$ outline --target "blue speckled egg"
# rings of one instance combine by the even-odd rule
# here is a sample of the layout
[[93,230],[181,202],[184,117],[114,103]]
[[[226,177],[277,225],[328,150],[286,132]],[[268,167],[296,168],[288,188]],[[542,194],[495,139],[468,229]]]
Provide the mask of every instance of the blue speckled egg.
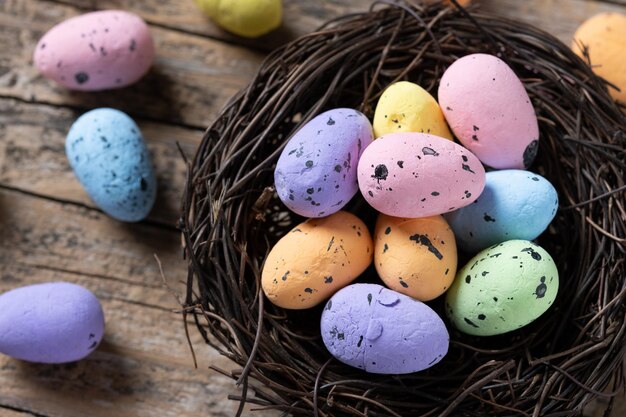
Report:
[[548,226],[555,216],[558,208],[558,195],[551,183],[541,176],[528,171],[520,170],[501,170],[487,173],[484,191],[474,203],[444,216],[454,231],[459,248],[470,253],[475,253],[490,246],[513,239],[532,240],[538,237]]
[[288,208],[298,214],[308,217],[325,217],[342,209],[358,191],[357,176],[358,161],[363,151],[373,140],[373,131],[370,122],[362,113],[351,109],[339,108],[322,113],[305,124],[287,143],[277,163],[275,174],[275,184],[278,196]]
[[148,215],[156,199],[156,180],[148,151],[139,128],[129,116],[118,110],[107,108],[100,108],[85,113],[72,125],[66,139],[66,154],[77,178],[91,198],[105,213],[118,220],[129,222],[140,221]]

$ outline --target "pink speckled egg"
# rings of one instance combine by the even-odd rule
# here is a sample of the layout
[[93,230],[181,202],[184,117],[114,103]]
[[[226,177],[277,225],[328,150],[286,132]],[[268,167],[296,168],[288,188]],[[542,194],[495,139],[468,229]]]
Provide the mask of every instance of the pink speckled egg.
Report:
[[138,80],[148,71],[155,57],[155,51],[153,41],[146,24],[140,17],[128,12],[115,10],[88,13],[71,18],[53,27],[41,38],[36,47],[34,55],[35,65],[44,76],[70,89],[76,90],[91,91],[119,88],[130,85]]
[[484,54],[472,54],[456,60],[443,74],[438,91],[439,102],[447,122],[460,142],[479,158],[484,164],[497,169],[524,169],[531,165],[537,153],[539,134],[538,123],[533,106],[521,81],[507,64],[495,56]]
[[366,148],[361,157],[358,167],[358,181],[361,192],[370,205],[380,212],[394,217],[417,218],[432,216],[448,212],[470,204],[481,194],[485,184],[485,171],[478,158],[465,148],[449,140],[437,136],[421,133],[408,132],[387,134],[379,138]]

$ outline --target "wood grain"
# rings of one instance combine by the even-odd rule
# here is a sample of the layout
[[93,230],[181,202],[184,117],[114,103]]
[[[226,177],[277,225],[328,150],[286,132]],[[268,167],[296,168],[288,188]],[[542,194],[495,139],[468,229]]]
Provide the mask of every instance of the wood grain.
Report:
[[[243,40],[221,30],[200,14],[191,0],[1,0],[0,5],[0,193],[0,293],[22,285],[59,280],[75,282],[93,290],[102,302],[108,322],[103,345],[88,359],[75,364],[51,366],[28,364],[0,356],[0,417],[157,416],[232,416],[236,405],[225,398],[236,390],[231,381],[206,369],[211,364],[230,370],[230,362],[202,343],[196,331],[191,333],[199,362],[199,370],[193,369],[180,317],[171,311],[179,307],[174,297],[163,286],[153,253],[162,260],[168,281],[175,284],[184,279],[186,266],[180,255],[179,235],[174,229],[185,168],[176,148],[176,141],[191,156],[206,126],[211,122],[230,96],[247,84],[268,49],[315,29],[324,21],[342,14],[368,9],[369,2],[358,0],[284,0],[285,19],[281,30],[258,40]],[[97,93],[76,93],[65,90],[40,77],[32,65],[32,52],[38,38],[54,24],[83,12],[111,8],[131,10],[149,21],[159,55],[153,69],[141,82],[127,89]],[[136,119],[148,143],[160,185],[157,203],[147,222],[127,225],[108,218],[93,205],[72,174],[64,154],[64,137],[74,119],[86,109],[107,106],[121,109]],[[586,18],[601,11],[626,11],[623,0],[477,0],[485,10],[525,21],[543,28],[568,43],[576,27]],[[626,415],[623,400],[612,413],[616,416]],[[585,415],[598,415],[592,405]],[[254,415],[271,416],[277,413],[265,412]]]
[[[0,180],[1,184],[46,197],[95,207],[74,176],[66,158],[64,146],[67,131],[80,112],[64,107],[27,103],[13,99],[0,100]],[[192,157],[203,131],[137,119],[138,124],[145,138],[156,170],[158,185],[157,203],[148,219],[172,227],[176,224],[180,202],[180,191],[184,185],[185,165],[177,147],[177,141],[187,156]]]
[[70,106],[82,110],[95,107],[116,107],[135,117],[204,129],[213,119],[229,98],[245,85],[254,73],[264,55],[251,50],[196,36],[152,26],[151,31],[157,46],[158,55],[154,66],[142,80],[129,88],[95,93],[71,92],[40,76],[32,64],[32,53],[37,41],[47,30],[60,21],[79,14],[81,9],[52,2],[36,0],[7,0],[0,3],[0,44],[4,46],[0,64],[0,97],[11,98],[54,105]]

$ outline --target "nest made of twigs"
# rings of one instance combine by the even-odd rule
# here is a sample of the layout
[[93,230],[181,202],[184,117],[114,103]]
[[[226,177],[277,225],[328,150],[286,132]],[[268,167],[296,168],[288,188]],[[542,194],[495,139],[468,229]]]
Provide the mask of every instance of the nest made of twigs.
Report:
[[[624,115],[608,95],[605,82],[593,75],[589,66],[553,36],[524,23],[444,5],[427,6],[391,3],[374,5],[370,12],[343,17],[270,53],[249,86],[233,98],[206,133],[189,169],[180,222],[189,266],[186,308],[206,341],[243,367],[231,375],[245,387],[240,400],[298,415],[333,416],[484,416],[489,415],[560,416],[580,414],[583,407],[612,383],[611,391],[619,391],[623,381],[621,365],[624,353],[626,278],[624,261],[625,243],[624,178],[626,133]],[[539,154],[531,169],[548,178],[557,189],[561,203],[556,219],[538,241],[556,260],[562,281],[555,305],[543,316],[525,328],[501,336],[482,338],[468,336],[450,328],[451,342],[448,356],[433,368],[416,374],[390,376],[367,374],[332,359],[321,341],[319,326],[321,308],[289,312],[265,301],[260,286],[260,270],[267,253],[280,236],[303,219],[287,211],[273,193],[273,169],[282,149],[296,129],[322,111],[338,107],[353,107],[372,117],[374,106],[385,87],[398,80],[411,80],[434,94],[444,69],[459,57],[478,52],[495,54],[505,60],[522,80],[537,111],[541,132]],[[376,213],[357,195],[347,208],[372,226]],[[440,299],[429,304],[444,317]],[[250,377],[256,380],[253,393],[248,393]]]

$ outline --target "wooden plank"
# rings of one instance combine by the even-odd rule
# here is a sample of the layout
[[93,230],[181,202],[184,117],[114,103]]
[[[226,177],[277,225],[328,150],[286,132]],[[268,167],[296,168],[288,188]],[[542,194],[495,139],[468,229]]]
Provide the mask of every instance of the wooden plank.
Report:
[[[70,2],[85,10],[123,9],[131,11],[141,16],[148,22],[173,29],[224,40],[231,42],[259,47],[276,46],[315,29],[325,21],[343,14],[366,11],[371,1],[351,0],[312,1],[308,0],[284,0],[284,21],[282,27],[274,34],[262,38],[257,42],[235,37],[222,30],[199,12],[193,1],[163,0],[146,0],[139,2],[132,0],[77,0]],[[626,12],[626,0],[605,0],[601,1],[585,0],[474,0],[485,10],[525,21],[547,30],[565,42],[569,42],[570,38],[578,24],[594,14],[605,11]]]
[[[91,207],[96,207],[76,179],[67,161],[64,148],[65,138],[70,126],[80,113],[69,108],[27,103],[11,99],[0,100],[0,184],[16,188],[43,196],[87,205]],[[203,131],[137,119],[150,151],[158,180],[158,191],[157,202],[148,219],[174,227],[179,215],[180,198],[184,184],[185,165],[176,145],[177,141],[186,154],[191,158],[202,136]]]
[[483,10],[495,13],[507,17],[527,22],[545,30],[555,36],[568,45],[570,44],[575,31],[581,23],[593,15],[603,12],[617,12],[626,13],[626,6],[614,3],[586,0],[528,0],[524,1],[514,0],[478,0]]
[[60,2],[76,5],[85,11],[90,10],[122,9],[134,12],[151,24],[185,32],[192,33],[233,43],[245,45],[264,50],[273,48],[314,30],[327,20],[344,14],[367,11],[369,7],[369,2],[361,0],[333,0],[329,1],[283,0],[283,22],[280,28],[274,32],[255,40],[246,39],[232,35],[213,23],[211,19],[201,13],[193,0],[184,1],[172,0],[145,0],[140,2],[133,0],[64,0]]
[[105,343],[86,360],[75,364],[51,366],[27,364],[0,356],[0,404],[47,416],[231,416],[235,405],[223,399],[234,390],[231,380],[205,370],[212,363],[227,369],[234,368],[230,362],[202,343],[198,332],[191,332],[201,368],[194,371],[180,316],[171,312],[179,307],[175,299],[162,284],[152,253],[159,255],[169,280],[174,285],[185,277],[185,263],[179,256],[178,233],[143,224],[123,225],[95,211],[0,189],[0,293],[22,285],[63,280],[77,283],[91,289],[102,302],[107,322]]
[[132,116],[174,124],[179,124],[203,129],[208,125],[230,97],[248,83],[262,59],[262,54],[247,49],[200,37],[157,27],[150,28],[157,46],[157,59],[150,72],[138,83],[128,88],[97,93],[71,92],[40,76],[32,63],[32,53],[37,41],[47,30],[60,21],[79,14],[80,10],[74,7],[40,0],[7,0],[0,3],[0,44],[4,46],[0,52],[0,97],[17,98],[22,100],[83,108],[104,107],[115,107],[128,113]]

